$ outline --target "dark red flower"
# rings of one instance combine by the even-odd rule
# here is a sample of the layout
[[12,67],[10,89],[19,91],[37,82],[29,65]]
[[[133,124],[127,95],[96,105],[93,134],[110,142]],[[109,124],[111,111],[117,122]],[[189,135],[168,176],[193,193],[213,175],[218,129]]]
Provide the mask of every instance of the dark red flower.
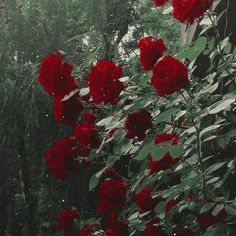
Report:
[[119,221],[119,216],[116,214],[112,213],[108,220],[108,229],[106,231],[106,236],[128,236],[129,234],[128,228],[128,224],[127,223],[120,220]]
[[184,0],[186,1],[180,0],[174,0],[172,1],[173,9],[173,14],[174,18],[180,21],[180,22],[184,22],[192,24],[195,20],[196,19],[203,15],[211,6],[213,2],[213,0]]
[[57,229],[60,231],[64,231],[64,236],[69,236],[72,228],[72,224],[74,219],[78,219],[79,217],[79,212],[75,209],[69,210],[65,208],[60,213],[57,222]]
[[144,236],[167,236],[167,234],[163,231],[161,226],[159,225],[154,224],[152,225],[153,224],[149,224],[145,227],[144,232]]
[[84,120],[90,123],[94,123],[96,119],[96,114],[91,112],[87,112],[83,114],[83,116]]
[[110,103],[113,105],[117,104],[120,98],[119,97],[121,92],[125,89],[125,85],[121,82],[119,80],[121,77],[123,73],[122,74],[122,69],[117,65],[104,59],[105,60],[100,60],[96,65],[92,67],[87,79],[90,91],[93,101],[97,104],[103,103],[105,104]]
[[98,213],[103,214],[109,214],[118,212],[118,210],[124,206],[126,201],[127,190],[127,186],[126,182],[120,179],[110,179],[112,180],[105,181],[100,184],[99,191],[100,201],[97,210]]
[[158,60],[158,61],[154,66],[153,70],[153,74],[151,78],[151,83],[157,90],[158,95],[161,96],[170,95],[187,87],[189,83],[188,74],[188,70],[183,63],[171,56],[166,56]]
[[70,173],[73,175],[78,176],[79,174],[79,167],[78,163],[74,160],[80,153],[80,151],[76,145],[76,140],[72,137],[68,136],[63,139],[56,142],[48,149],[45,155],[45,160],[49,170],[54,177],[58,178],[63,180],[67,178]]
[[73,69],[73,67],[70,63],[66,62],[63,61],[63,56],[60,52],[56,52],[56,53],[48,55],[47,57],[43,59],[39,66],[39,69],[38,80],[45,90],[47,92],[51,95],[53,95],[57,97],[62,98],[66,95],[67,95],[72,91],[79,88],[78,84],[75,79],[71,76],[71,73]]
[[159,160],[155,161],[150,155],[148,161],[148,165],[149,173],[152,174],[158,172],[161,170],[165,170],[170,169],[180,160],[179,158],[175,158],[175,159],[170,156],[169,152],[163,156],[161,160]]
[[166,202],[165,207],[165,212],[169,212],[171,209],[177,205],[179,201],[174,199],[171,199],[173,200],[168,200],[170,201]]
[[175,134],[162,133],[164,134],[157,135],[155,138],[155,144],[160,144],[165,142],[169,142],[172,145],[177,145],[179,140],[179,136]]
[[74,130],[74,134],[80,147],[82,154],[85,156],[89,155],[91,149],[95,149],[96,148],[100,145],[101,141],[98,131],[95,127],[93,123],[96,117],[95,114],[91,113],[86,113],[84,116],[87,121],[85,121],[77,125]]
[[127,223],[116,221],[118,222],[114,222],[114,224],[110,227],[112,228],[107,229],[106,232],[106,236],[129,236],[128,226]]
[[197,215],[196,219],[199,225],[200,225],[204,228],[206,229],[214,224],[215,224],[215,219],[211,214],[205,213],[203,214],[201,214]]
[[80,232],[80,236],[92,236],[94,235],[94,231],[101,225],[97,224],[84,224],[83,223],[82,228]]
[[154,4],[158,7],[165,5],[168,1],[169,0],[153,0],[151,1],[155,3]]
[[111,177],[115,175],[115,172],[113,168],[111,167],[109,167],[105,169],[104,174],[106,174],[106,175]]
[[128,115],[125,122],[125,129],[127,134],[126,135],[128,139],[132,139],[136,137],[137,137],[139,141],[141,141],[145,139],[147,130],[152,128],[153,126],[151,119],[152,118],[150,114],[150,113],[143,109],[138,112],[136,112],[129,114]]
[[[149,156],[148,161],[148,165],[149,173],[151,174],[161,171],[159,170],[164,170],[171,169],[179,160],[179,158],[175,158],[171,157],[170,153],[168,152],[159,160],[155,161],[151,155]],[[155,144],[161,145],[161,143],[168,142],[172,145],[176,145],[178,144],[179,136],[174,134],[161,134],[155,137]]]
[[68,125],[73,126],[75,125],[80,114],[83,109],[83,106],[81,102],[81,99],[78,93],[75,94],[66,100],[62,100],[57,98],[54,99],[54,115],[55,121],[59,123],[63,123]]
[[152,36],[148,36],[139,40],[138,44],[140,51],[140,62],[143,67],[145,71],[152,70],[154,65],[157,61],[159,58],[163,56],[163,54],[167,49],[162,39],[160,38],[155,41],[154,42]]
[[152,189],[149,187],[144,187],[140,192],[136,193],[134,197],[134,201],[138,206],[142,212],[144,212],[154,210],[155,207],[157,203],[157,199],[153,198],[152,195]]

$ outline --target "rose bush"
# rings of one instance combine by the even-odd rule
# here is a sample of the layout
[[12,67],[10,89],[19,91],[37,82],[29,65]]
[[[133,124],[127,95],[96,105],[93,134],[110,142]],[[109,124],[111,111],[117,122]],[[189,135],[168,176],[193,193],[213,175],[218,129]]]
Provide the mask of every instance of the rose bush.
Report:
[[[89,181],[89,191],[95,191],[99,197],[96,216],[93,222],[74,222],[76,230],[82,235],[104,235],[108,236],[143,235],[147,236],[158,235],[221,235],[222,230],[231,233],[235,232],[236,201],[235,203],[236,192],[229,183],[235,176],[235,129],[236,117],[235,50],[231,52],[230,41],[220,41],[217,37],[212,41],[203,36],[184,48],[178,55],[163,55],[167,48],[161,38],[153,42],[152,35],[139,40],[140,63],[145,71],[152,70],[152,76],[143,72],[135,82],[122,79],[123,71],[116,63],[101,59],[92,67],[87,78],[89,92],[85,100],[79,93],[79,86],[72,76],[72,66],[62,60],[62,54],[58,52],[47,57],[41,62],[38,79],[47,93],[55,98],[54,111],[56,121],[73,126],[74,130],[70,135],[52,145],[44,155],[48,168],[52,175],[62,180],[66,179],[69,175],[79,175],[79,168],[84,168],[83,161],[94,167],[95,171]],[[172,0],[174,17],[182,22],[192,23],[212,7],[213,1],[193,0],[180,1]],[[79,217],[68,210],[63,210],[59,217],[57,229],[64,230],[64,235],[70,234],[73,221]],[[202,54],[208,55],[212,62],[212,66],[202,80],[192,74],[198,65],[197,58]],[[112,107],[108,113],[99,110],[109,103]],[[167,4],[167,1],[153,1],[158,7]],[[217,26],[217,21],[209,23],[211,27]],[[209,26],[203,25],[202,35]],[[96,161],[102,164],[100,168],[95,165]],[[209,10],[208,14],[215,14]]]

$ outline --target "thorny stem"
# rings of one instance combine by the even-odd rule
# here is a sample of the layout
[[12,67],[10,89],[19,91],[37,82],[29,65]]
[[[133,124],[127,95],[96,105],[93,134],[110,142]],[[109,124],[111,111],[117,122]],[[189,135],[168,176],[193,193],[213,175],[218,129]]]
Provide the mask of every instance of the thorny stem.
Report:
[[197,146],[199,161],[201,168],[203,183],[203,194],[205,199],[207,200],[206,182],[206,179],[204,166],[203,162],[202,149],[201,139],[200,135],[200,131],[199,127],[195,124],[194,126],[196,130],[197,136]]
[[[207,195],[206,184],[206,180],[205,171],[203,163],[202,146],[201,138],[200,134],[200,130],[198,126],[194,120],[192,120],[194,126],[196,131],[197,137],[197,144],[198,158],[200,165],[201,172],[202,176],[203,185],[202,188],[204,197],[207,201]],[[188,100],[186,98],[183,93],[180,93],[189,109],[190,109],[191,103],[189,104]],[[191,99],[192,98],[191,94],[188,90],[189,93],[188,93],[190,97]],[[190,99],[191,101],[192,103],[192,100]]]

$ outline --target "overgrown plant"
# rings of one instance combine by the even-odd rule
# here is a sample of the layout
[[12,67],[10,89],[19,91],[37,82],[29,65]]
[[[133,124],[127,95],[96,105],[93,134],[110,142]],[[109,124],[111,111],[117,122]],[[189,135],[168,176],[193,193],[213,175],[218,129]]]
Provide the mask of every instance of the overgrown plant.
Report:
[[[79,176],[81,168],[94,170],[89,183],[89,191],[96,191],[98,195],[97,214],[93,219],[80,219],[79,208],[63,209],[59,215],[57,226],[67,236],[74,233],[81,235],[105,235],[110,236],[141,235],[149,236],[164,235],[234,235],[236,231],[235,225],[236,221],[236,190],[234,186],[235,174],[236,98],[235,63],[236,51],[230,42],[230,34],[222,40],[219,32],[218,23],[223,15],[227,13],[227,9],[219,15],[217,9],[222,1],[204,0],[172,0],[152,0],[157,7],[165,7],[171,4],[170,8],[165,8],[165,12],[173,12],[173,17],[183,23],[190,24],[198,22],[201,29],[200,36],[193,42],[183,47],[177,55],[168,54],[168,47],[161,38],[155,40],[151,35],[140,39],[138,43],[141,65],[145,73],[135,75],[131,78],[125,77],[125,73],[119,65],[106,59],[101,59],[93,65],[86,79],[88,87],[81,89],[72,74],[73,66],[65,60],[66,55],[61,50],[46,57],[40,64],[38,79],[45,91],[53,97],[55,121],[71,126],[73,130],[64,138],[55,142],[45,154],[46,163],[51,174],[58,179],[65,180],[71,175]],[[204,75],[199,75],[201,59],[204,57],[208,66]]]

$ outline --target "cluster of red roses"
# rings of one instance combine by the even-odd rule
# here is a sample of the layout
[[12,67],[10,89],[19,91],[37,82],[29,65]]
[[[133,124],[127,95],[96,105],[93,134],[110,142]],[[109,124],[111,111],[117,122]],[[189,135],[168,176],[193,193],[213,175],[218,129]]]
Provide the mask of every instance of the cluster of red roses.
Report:
[[[201,16],[212,6],[213,0],[171,0],[173,9],[173,17],[181,22],[190,23],[190,24],[194,23],[195,20]],[[152,0],[157,7],[159,7],[164,5],[169,1],[167,0]]]
[[167,48],[164,44],[163,40],[160,38],[156,40],[153,40],[152,36],[148,36],[139,40],[138,44],[140,51],[140,61],[145,71],[153,70],[152,71],[151,83],[157,91],[159,96],[163,96],[170,95],[182,89],[187,87],[189,83],[188,76],[188,71],[184,64],[170,55],[164,56],[163,55]]
[[[89,91],[87,95],[81,97],[78,83],[72,75],[73,66],[68,62],[64,61],[62,52],[57,52],[46,57],[40,64],[38,79],[45,91],[53,97],[54,105],[54,117],[57,122],[69,125],[73,127],[73,133],[54,143],[47,151],[45,155],[45,159],[48,167],[53,176],[63,180],[67,178],[70,174],[75,175],[79,175],[81,164],[87,164],[86,159],[92,149],[97,149],[102,142],[95,124],[96,115],[92,112],[84,112],[82,122],[80,119],[80,114],[85,108],[84,104],[90,102],[96,104],[110,104],[115,105],[119,102],[121,92],[125,89],[125,85],[119,80],[123,73],[121,68],[116,64],[104,59],[99,61],[91,69],[88,75],[87,80]],[[163,54],[168,50],[162,39],[153,40],[152,36],[148,36],[141,39],[138,44],[140,51],[140,62],[145,71],[152,70],[151,84],[156,89],[159,96],[167,96],[186,88],[189,84],[188,71],[184,64],[172,56]],[[100,183],[99,192],[100,201],[97,210],[97,212],[107,218],[107,225],[105,233],[108,236],[124,236],[129,235],[128,228],[128,224],[119,214],[126,204],[128,187],[128,182],[115,176],[113,168],[107,168],[105,172],[110,178]],[[150,211],[152,218],[146,226],[144,230],[145,236],[166,235],[158,220],[155,216],[154,209],[160,199],[153,197],[153,190],[152,186],[147,186],[134,195],[134,200],[141,212],[145,212]],[[128,140],[137,138],[139,142],[144,140],[148,131],[153,128],[152,117],[150,113],[144,109],[127,115],[124,126]],[[173,0],[173,16],[183,22],[192,22],[209,8],[213,0],[209,1],[199,0],[187,0],[185,1]],[[156,160],[151,154],[148,157],[148,164],[147,168],[150,175],[160,171],[171,170],[180,159],[171,157],[170,152],[166,152],[160,160]],[[60,214],[58,219],[57,228],[63,231],[65,236],[70,234],[72,227],[72,222],[80,216],[76,209],[69,210],[64,208]],[[171,145],[177,145],[180,137],[176,134],[170,134],[166,133],[155,136],[154,144],[161,146],[167,141]],[[99,226],[98,224],[84,224],[81,228],[80,235],[85,236],[92,236],[94,232]],[[179,203],[179,199],[172,199],[165,202],[165,212],[167,213]],[[198,215],[197,220],[201,226],[205,224],[201,221],[208,222],[212,222],[206,225],[214,224],[216,218],[209,219],[208,215]],[[184,229],[177,226],[174,230],[175,235],[195,235],[190,229]],[[168,0],[153,0],[157,6],[163,6]],[[196,14],[192,14],[193,9]]]
[[[73,208],[70,210],[66,208],[60,212],[57,223],[57,229],[63,231],[64,231],[64,236],[70,236],[71,234],[72,225],[74,220],[78,220],[80,215],[77,209],[75,208]],[[97,224],[83,224],[80,231],[80,236],[93,236],[94,231],[101,225]]]
[[[122,75],[122,71],[119,66],[106,60],[100,60],[96,65],[92,67],[87,79],[89,90],[89,94],[84,97],[80,97],[78,84],[71,74],[73,68],[71,64],[63,60],[63,55],[60,51],[47,57],[41,62],[38,79],[46,92],[53,96],[54,100],[54,109],[55,121],[73,126],[74,130],[72,134],[56,142],[48,149],[45,155],[45,159],[49,170],[56,177],[60,179],[65,179],[70,174],[75,175],[79,175],[81,162],[79,162],[81,156],[85,157],[89,155],[90,151],[98,147],[101,141],[99,133],[94,124],[96,117],[95,113],[87,112],[83,114],[84,121],[78,122],[79,116],[84,108],[83,103],[88,102],[91,96],[93,102],[97,104],[101,103],[105,104],[110,103],[114,105],[117,104],[120,98],[120,93],[125,89],[125,85],[118,80]],[[127,187],[124,181],[115,179],[106,181],[101,183],[99,192],[101,199],[98,208],[98,213],[102,214],[109,215],[107,235],[115,235],[118,225],[123,234],[128,233],[128,225],[119,219],[118,211],[125,203]],[[153,127],[151,114],[147,110],[142,110],[128,115],[125,122],[125,129],[127,134],[127,138],[131,139],[138,138],[138,141],[143,141],[146,136],[146,132]],[[150,174],[171,168],[178,160],[171,157],[167,152],[160,161],[154,161],[150,156],[148,167]],[[140,47],[140,57],[141,63],[148,59],[149,69],[161,55],[160,49],[153,53],[151,44],[147,44],[144,50]],[[156,137],[155,141],[156,145],[166,141],[171,141],[172,146],[177,144],[178,136],[170,134],[165,134]],[[178,71],[169,78],[169,81],[174,80],[178,77],[187,81],[187,76],[183,76]],[[63,210],[59,218],[61,222],[65,219],[72,221],[73,217],[62,217],[69,211]],[[70,224],[65,222],[64,232],[67,233]],[[162,40],[158,40],[157,47],[161,41],[163,47],[162,51],[166,49]],[[179,65],[187,70],[182,63],[173,58]],[[58,228],[62,229],[64,224],[60,223]],[[163,70],[170,70],[166,68],[163,67]],[[182,88],[177,88],[176,91]]]
[[119,214],[124,206],[125,206],[127,194],[127,184],[124,180],[120,179],[108,179],[110,180],[106,180],[100,184],[99,191],[100,201],[97,210],[98,213],[103,215],[107,217],[107,225],[106,236],[117,236],[121,235],[123,236],[127,236],[129,235],[128,230],[128,224],[121,219],[120,220]]

